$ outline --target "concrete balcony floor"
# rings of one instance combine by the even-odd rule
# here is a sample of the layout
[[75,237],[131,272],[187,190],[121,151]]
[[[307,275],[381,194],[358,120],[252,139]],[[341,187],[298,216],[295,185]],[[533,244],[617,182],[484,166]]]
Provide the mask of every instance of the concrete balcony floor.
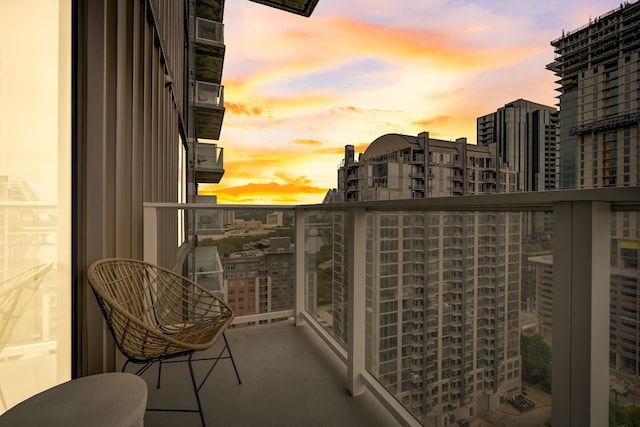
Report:
[[[238,385],[230,360],[221,360],[200,391],[207,426],[299,426],[346,427],[395,426],[399,424],[369,392],[354,398],[347,392],[345,382],[346,368],[307,326],[294,326],[290,321],[273,324],[230,329],[227,335],[243,384]],[[162,369],[161,388],[156,391],[157,365],[143,375],[149,386],[148,408],[167,407],[196,408],[187,363],[164,363]],[[146,411],[144,427],[183,426],[201,426],[198,413],[164,412]],[[207,369],[208,362],[199,362],[195,378],[202,378]],[[199,354],[215,356],[222,348],[222,339],[213,349]]]

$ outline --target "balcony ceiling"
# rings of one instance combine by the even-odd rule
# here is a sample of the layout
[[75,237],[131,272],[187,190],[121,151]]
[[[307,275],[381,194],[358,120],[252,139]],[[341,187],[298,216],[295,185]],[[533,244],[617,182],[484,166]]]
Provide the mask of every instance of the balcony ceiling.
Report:
[[299,15],[309,17],[312,13],[314,9],[318,2],[318,0],[251,0],[251,1],[269,6],[275,8]]
[[195,179],[197,183],[211,183],[215,184],[219,183],[224,175],[225,170],[221,168],[215,169],[207,169],[195,167]]
[[206,139],[219,140],[224,114],[224,108],[213,109],[207,108],[200,108],[196,107],[194,110],[195,131],[197,137]]
[[195,60],[196,64],[195,68],[196,80],[211,83],[220,84],[221,82],[224,59],[224,48],[221,48],[218,56],[212,55],[203,52],[199,49],[196,49],[196,55]]
[[224,8],[224,0],[196,0],[196,16],[218,22],[223,22]]

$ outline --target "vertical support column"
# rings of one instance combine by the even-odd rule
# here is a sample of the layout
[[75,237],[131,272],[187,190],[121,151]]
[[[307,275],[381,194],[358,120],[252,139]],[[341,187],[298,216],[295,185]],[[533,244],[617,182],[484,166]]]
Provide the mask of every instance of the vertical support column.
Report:
[[347,388],[351,395],[358,396],[366,391],[360,375],[365,369],[365,335],[366,329],[365,320],[366,298],[366,212],[365,208],[354,208],[349,210],[348,221],[348,246],[347,253],[348,307],[347,360]]
[[105,87],[109,85],[106,61],[108,55],[108,35],[107,5],[105,1],[78,0],[75,15],[78,39],[75,89],[76,111],[75,129],[77,141],[74,148],[73,183],[75,220],[73,226],[76,230],[72,263],[78,281],[74,285],[76,318],[74,322],[72,378],[114,370],[116,365],[108,366],[111,352],[108,332],[98,304],[86,285],[86,267],[96,259],[114,255],[109,250],[107,231],[113,229],[108,226],[108,203],[106,178],[109,173],[106,166],[108,114],[108,103]]
[[305,310],[306,292],[306,288],[307,284],[305,279],[306,277],[305,242],[305,237],[306,219],[305,210],[300,208],[296,208],[295,213],[295,286],[295,306],[294,321],[297,326],[302,322],[302,314]]
[[552,424],[570,427],[595,427],[608,425],[608,377],[610,278],[610,207],[608,203],[598,202],[564,202],[554,205],[554,266],[553,317]]
[[157,251],[158,249],[158,225],[157,227],[158,219],[158,208],[151,206],[145,204],[143,210],[143,261],[156,265],[157,265],[158,257]]

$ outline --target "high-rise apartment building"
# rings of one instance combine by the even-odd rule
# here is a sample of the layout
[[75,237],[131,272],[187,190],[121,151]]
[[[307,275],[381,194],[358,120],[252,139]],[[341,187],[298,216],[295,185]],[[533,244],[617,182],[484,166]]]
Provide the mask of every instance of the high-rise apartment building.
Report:
[[417,137],[397,134],[387,134],[373,141],[356,162],[354,148],[351,144],[345,147],[345,158],[338,172],[338,190],[329,192],[333,201],[360,201],[423,198],[459,195],[501,193],[515,191],[515,174],[510,170],[499,165],[494,146],[480,146],[467,143],[466,138],[459,138],[454,142],[430,138],[428,132],[422,132]]
[[640,69],[640,39],[637,35],[640,28],[640,2],[625,3],[618,8],[605,14],[574,31],[565,33],[551,43],[555,50],[556,60],[546,67],[558,75],[560,116],[559,161],[559,188],[588,188],[626,186],[634,186],[640,184],[638,163],[639,147],[638,124],[640,120],[640,106],[638,73]]
[[[635,186],[640,185],[640,95],[640,37],[640,2],[625,2],[615,9],[593,20],[579,29],[563,33],[561,37],[551,42],[557,59],[546,67],[558,76],[558,85],[560,113],[559,164],[559,188],[589,188]],[[611,324],[610,367],[640,376],[640,311],[637,306],[640,301],[639,252],[639,219],[636,212],[612,213],[611,234]]]
[[[452,425],[495,406],[520,390],[520,336],[519,327],[521,224],[520,213],[433,212],[417,214],[408,212],[376,212],[367,215],[366,284],[366,367],[380,379],[382,384],[427,425]],[[333,200],[362,201],[419,198],[514,191],[516,173],[500,166],[493,147],[467,144],[465,138],[453,142],[433,139],[425,132],[416,136],[389,134],[377,138],[356,161],[353,146],[346,146],[344,161],[338,172],[338,188],[330,193]],[[348,298],[344,276],[336,273],[333,284],[333,334],[346,342],[344,326]],[[339,271],[347,256],[340,237],[334,243],[334,268]]]
[[554,107],[548,106],[522,99],[518,99],[505,105],[494,112],[477,118],[477,144],[485,146],[494,145],[497,151],[497,156],[505,166],[516,173],[516,191],[535,191],[556,189],[556,151],[558,120],[558,110]]
[[[558,110],[554,107],[548,106],[522,99],[518,99],[505,105],[494,112],[477,118],[477,145],[495,147],[497,157],[503,166],[514,171],[516,175],[515,191],[522,192],[552,190],[556,189],[557,162]],[[536,239],[549,234],[551,230],[551,221],[549,216],[541,212],[525,214],[523,226],[526,235]]]
[[294,293],[295,271],[294,246],[289,237],[271,237],[265,240],[257,242],[249,248],[229,254],[221,259],[224,272],[224,287],[227,292],[227,301],[237,315],[253,314],[292,309],[294,305]]

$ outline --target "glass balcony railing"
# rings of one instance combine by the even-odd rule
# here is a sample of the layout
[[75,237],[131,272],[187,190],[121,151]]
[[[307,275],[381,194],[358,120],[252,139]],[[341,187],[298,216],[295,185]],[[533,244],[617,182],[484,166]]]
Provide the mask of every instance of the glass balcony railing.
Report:
[[224,25],[223,23],[197,17],[195,20],[195,41],[198,43],[204,44],[208,46],[220,47],[224,47]]
[[615,426],[637,423],[640,403],[640,361],[638,357],[640,350],[640,274],[638,253],[640,238],[640,211],[613,212],[610,216],[611,225],[610,230],[610,320],[609,329],[610,333],[609,350],[609,426]]
[[219,183],[223,176],[225,171],[223,165],[223,148],[216,145],[218,144],[204,143],[199,142],[195,144],[196,152],[196,160],[194,165],[195,177],[196,182],[201,183]]
[[[293,318],[310,326],[347,366],[346,385],[353,396],[370,391],[402,425],[509,425],[510,420],[530,421],[534,425],[619,425],[639,403],[639,388],[640,276],[638,269],[639,211],[638,189],[604,189],[299,206],[151,205],[145,206],[145,259],[180,267],[192,275],[209,272],[217,281],[213,288],[234,304],[239,325]],[[158,243],[167,229],[159,226],[165,216],[175,219],[179,207],[188,236],[192,220],[204,207],[213,221],[220,221],[219,234],[193,235],[179,248],[167,238]],[[192,255],[201,247],[208,247],[204,257]]]
[[[197,282],[206,288],[222,296],[236,314],[235,325],[261,323],[292,318],[294,311],[295,277],[294,212],[293,208],[278,206],[242,206],[230,207],[207,202],[188,205],[158,205],[146,208],[146,214],[155,219],[156,227],[150,226],[152,222],[145,222],[145,227],[149,226],[151,240],[157,241],[145,251],[145,259],[175,270]],[[166,236],[167,223],[177,216],[184,227],[176,230],[180,235],[177,246],[174,239],[158,241]],[[145,233],[145,244],[149,240]]]

